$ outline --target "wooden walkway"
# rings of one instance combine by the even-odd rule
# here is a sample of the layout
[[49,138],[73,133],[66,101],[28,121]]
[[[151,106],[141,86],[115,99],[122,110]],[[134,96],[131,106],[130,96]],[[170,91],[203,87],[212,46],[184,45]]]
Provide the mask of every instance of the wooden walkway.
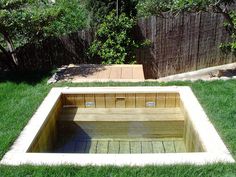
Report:
[[107,65],[87,64],[84,64],[80,65],[69,65],[65,72],[65,76],[69,76],[68,77],[71,81],[76,83],[79,82],[105,82],[109,81],[128,82],[141,82],[145,80],[143,70],[143,66],[141,65],[126,65],[128,64],[122,65]]
[[175,153],[186,152],[184,141],[181,139],[170,140],[166,139],[161,140],[155,139],[149,139],[145,140],[135,139],[129,140],[131,139],[109,140],[103,139],[85,140],[81,140],[77,139],[77,141],[70,141],[70,140],[65,143],[60,145],[59,147],[54,150],[54,152],[61,153],[111,153],[119,154],[146,153]]

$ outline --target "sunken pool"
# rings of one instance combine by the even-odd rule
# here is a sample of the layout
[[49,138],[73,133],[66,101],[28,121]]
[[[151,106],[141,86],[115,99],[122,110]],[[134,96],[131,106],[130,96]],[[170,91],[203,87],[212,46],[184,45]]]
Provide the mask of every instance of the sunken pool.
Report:
[[7,164],[71,164],[86,165],[90,164],[99,165],[127,165],[168,164],[184,163],[201,164],[220,162],[235,162],[228,150],[212,125],[189,87],[102,87],[98,88],[91,87],[87,88],[53,88],[21,134],[11,149],[3,158],[2,163]]

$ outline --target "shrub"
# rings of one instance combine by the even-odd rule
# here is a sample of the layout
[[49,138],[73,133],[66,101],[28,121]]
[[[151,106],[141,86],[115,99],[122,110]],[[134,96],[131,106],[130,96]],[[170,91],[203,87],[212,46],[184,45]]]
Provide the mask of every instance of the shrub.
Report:
[[132,37],[132,30],[135,24],[135,20],[132,18],[130,18],[123,13],[118,17],[116,16],[115,11],[111,11],[111,13],[105,17],[104,21],[98,26],[98,29],[96,33],[96,39],[92,44],[89,49],[89,53],[92,57],[97,56],[98,56],[102,59],[102,63],[105,64],[113,64],[134,63],[135,61],[134,55],[133,53],[134,49],[138,47],[139,45]]

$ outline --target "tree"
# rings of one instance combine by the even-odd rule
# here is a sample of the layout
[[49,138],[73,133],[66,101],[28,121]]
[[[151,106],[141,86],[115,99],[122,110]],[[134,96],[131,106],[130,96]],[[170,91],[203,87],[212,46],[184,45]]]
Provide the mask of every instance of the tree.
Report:
[[0,50],[6,55],[7,59],[5,62],[8,67],[12,69],[16,69],[18,64],[18,60],[15,52],[15,48],[19,46],[23,45],[27,43],[39,42],[49,36],[54,36],[77,30],[80,28],[80,24],[83,28],[86,23],[84,22],[86,18],[86,14],[82,10],[77,0],[65,1],[67,0],[57,0],[54,4],[52,1],[44,0],[0,0]]
[[138,46],[137,42],[133,39],[131,34],[133,28],[135,24],[135,20],[131,18],[130,18],[123,13],[118,16],[120,17],[117,17],[115,11],[111,11],[105,18],[103,22],[99,24],[98,29],[96,33],[96,41],[95,39],[89,49],[89,53],[90,53],[92,57],[97,56],[101,58],[103,64],[116,64],[131,63],[135,61],[134,58],[131,53]]
[[128,17],[136,16],[136,8],[135,8],[138,2],[138,0],[95,0],[97,1],[91,0],[84,0],[85,6],[89,12],[90,14],[90,26],[96,26],[101,23],[102,23],[103,19],[113,10],[117,10],[117,14],[125,13]]

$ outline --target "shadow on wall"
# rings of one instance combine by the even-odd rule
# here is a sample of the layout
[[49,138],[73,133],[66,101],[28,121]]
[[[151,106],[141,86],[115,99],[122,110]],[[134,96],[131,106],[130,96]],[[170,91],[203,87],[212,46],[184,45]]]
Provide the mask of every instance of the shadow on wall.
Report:
[[[95,34],[93,29],[86,29],[88,30],[77,31],[79,32],[72,33],[68,35],[57,38],[53,37],[47,39],[43,41],[39,44],[28,44],[24,46],[17,49],[16,51],[19,62],[19,70],[25,70],[29,71],[40,70],[49,70],[53,68],[72,63],[81,64],[92,63],[96,64],[100,62],[99,58],[95,59],[89,58],[87,55],[87,50],[90,44],[94,39],[94,34]],[[3,55],[0,55],[0,56],[4,60]],[[3,63],[2,66],[1,68],[3,68]]]
[[4,82],[12,82],[18,84],[22,83],[26,83],[32,85],[36,85],[36,84],[41,82],[45,80],[45,84],[47,80],[52,74],[52,72],[51,71],[41,70],[42,71],[37,71],[19,72],[1,71],[0,72],[0,84]]
[[65,80],[73,78],[74,76],[79,77],[85,77],[85,78],[90,76],[94,74],[95,73],[105,70],[105,69],[104,65],[98,64],[83,64],[79,65],[75,65],[62,68],[57,72],[57,80]]
[[[135,53],[135,57],[136,59],[138,64],[142,64],[143,66],[144,75],[145,79],[157,79],[153,73],[154,73],[158,72],[156,70],[157,67],[155,61],[154,44],[152,40],[151,43],[151,44],[147,46],[141,47],[143,48],[136,49]],[[143,42],[148,39],[145,34],[146,33],[145,29],[141,28],[140,25],[136,25],[133,32],[133,37],[136,41]]]

